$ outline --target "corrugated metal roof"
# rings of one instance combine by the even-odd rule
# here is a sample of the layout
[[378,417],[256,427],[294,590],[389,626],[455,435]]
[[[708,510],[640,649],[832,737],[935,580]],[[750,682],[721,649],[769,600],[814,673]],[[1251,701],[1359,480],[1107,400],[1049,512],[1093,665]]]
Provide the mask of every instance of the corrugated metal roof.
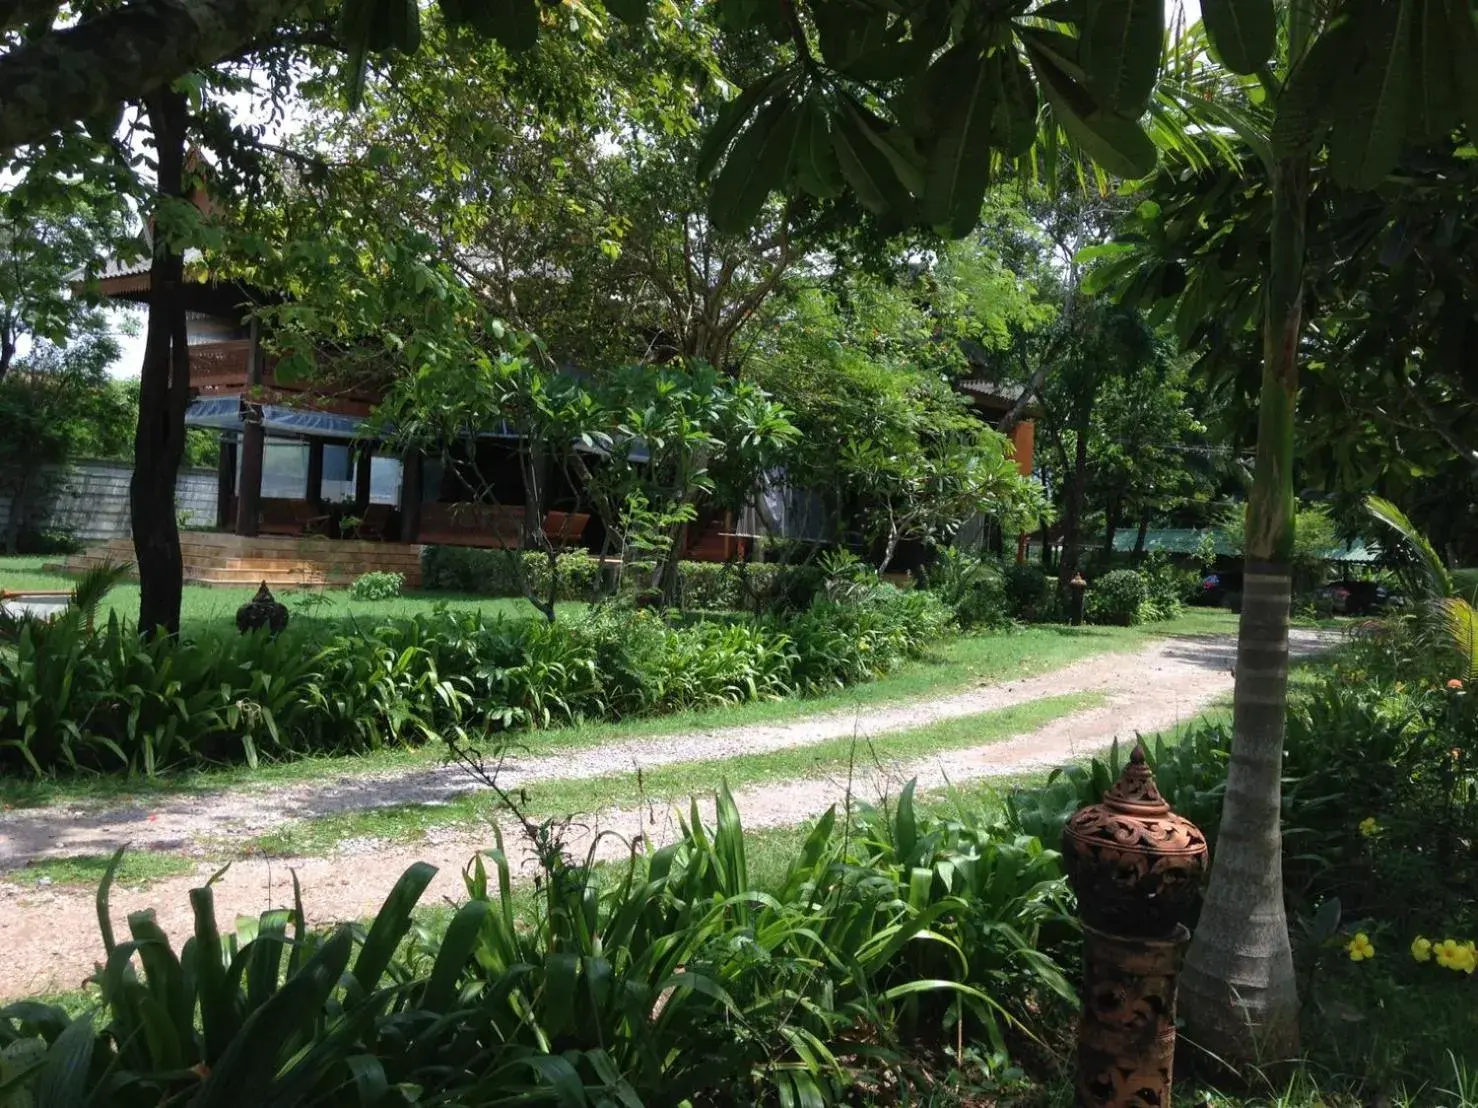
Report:
[[[1204,534],[1211,534],[1218,555],[1232,557],[1241,553],[1230,545],[1223,534],[1215,529],[1152,529],[1146,532],[1145,551],[1160,551],[1177,554],[1191,554],[1197,552]],[[1326,560],[1334,562],[1371,563],[1380,560],[1379,548],[1367,546],[1363,541],[1357,540],[1331,549],[1323,555]],[[1125,553],[1134,551],[1138,529],[1117,530],[1114,539],[1114,551]]]

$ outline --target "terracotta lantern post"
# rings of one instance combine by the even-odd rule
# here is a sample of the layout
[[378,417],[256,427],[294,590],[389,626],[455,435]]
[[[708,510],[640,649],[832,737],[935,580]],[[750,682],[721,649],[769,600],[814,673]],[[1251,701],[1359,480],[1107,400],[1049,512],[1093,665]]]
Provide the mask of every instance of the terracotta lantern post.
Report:
[[1075,573],[1072,579],[1068,582],[1069,594],[1069,621],[1071,626],[1078,626],[1082,624],[1084,616],[1084,600],[1088,582],[1082,577],[1081,573]]
[[1192,823],[1174,814],[1159,792],[1142,747],[1137,743],[1120,778],[1099,803],[1077,811],[1063,831],[1063,855],[1068,878],[1077,895],[1084,926],[1084,993],[1079,1035],[1076,1104],[1084,1108],[1169,1108],[1171,1101],[1176,982],[1208,858],[1205,836]]

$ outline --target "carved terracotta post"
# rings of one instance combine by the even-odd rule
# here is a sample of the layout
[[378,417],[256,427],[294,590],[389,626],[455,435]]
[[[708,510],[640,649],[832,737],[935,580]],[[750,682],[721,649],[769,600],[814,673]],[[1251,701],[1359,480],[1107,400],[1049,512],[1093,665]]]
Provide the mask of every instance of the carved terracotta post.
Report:
[[1136,744],[1122,775],[1099,804],[1082,808],[1069,822],[1062,837],[1065,868],[1077,896],[1084,925],[1084,998],[1080,1025],[1076,1103],[1082,1108],[1170,1108],[1175,1038],[1175,987],[1181,959],[1190,935],[1186,925],[1193,914],[1208,861],[1208,846],[1199,828],[1173,813],[1160,795],[1140,744]]

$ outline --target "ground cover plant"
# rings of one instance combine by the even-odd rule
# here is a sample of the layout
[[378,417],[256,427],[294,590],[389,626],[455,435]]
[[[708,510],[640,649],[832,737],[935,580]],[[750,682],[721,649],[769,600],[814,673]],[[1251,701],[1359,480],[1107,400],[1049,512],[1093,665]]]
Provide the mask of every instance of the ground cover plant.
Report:
[[22,622],[0,666],[0,767],[39,776],[60,772],[126,772],[152,776],[170,767],[373,750],[439,739],[663,713],[813,693],[872,679],[917,656],[948,632],[950,613],[931,593],[878,586],[849,604],[820,603],[800,613],[749,620],[670,624],[651,611],[604,607],[572,621],[509,620],[437,607],[431,614],[345,625],[302,620],[275,637],[265,629],[245,635],[211,630],[180,640],[165,637],[143,640],[115,614],[95,630],[79,608],[54,623]]
[[[1071,1004],[1072,991],[1050,953],[1072,938],[1058,858],[1035,841],[966,820],[943,821],[915,811],[909,789],[892,809],[823,817],[768,893],[753,888],[739,814],[725,791],[709,828],[695,805],[678,842],[650,854],[638,850],[605,882],[590,865],[564,857],[555,825],[533,827],[545,876],[528,922],[514,918],[509,867],[500,843],[467,866],[467,897],[439,936],[415,930],[411,913],[433,874],[429,866],[411,867],[369,926],[316,934],[305,929],[302,901],[221,934],[208,885],[192,896],[196,934],[178,949],[145,912],[129,917],[130,938],[119,942],[104,923],[98,1019],[53,1006],[20,1003],[0,1011],[4,1090],[32,1092],[40,1103],[503,1104],[820,1104],[894,1085],[918,1070],[906,1046],[919,1036],[946,1043],[956,1027],[985,1042],[1001,1064],[1027,1013]],[[105,920],[110,873],[99,893],[100,919]]]

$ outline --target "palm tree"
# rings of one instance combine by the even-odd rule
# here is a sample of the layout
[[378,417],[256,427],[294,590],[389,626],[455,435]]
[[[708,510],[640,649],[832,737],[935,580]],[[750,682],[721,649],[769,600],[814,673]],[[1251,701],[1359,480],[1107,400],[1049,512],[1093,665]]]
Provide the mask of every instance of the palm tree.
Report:
[[1469,600],[1461,595],[1442,560],[1426,538],[1397,506],[1385,499],[1373,496],[1365,500],[1366,511],[1395,535],[1397,547],[1407,555],[1407,561],[1398,572],[1407,591],[1417,604],[1413,619],[1416,641],[1439,652],[1454,656],[1465,678],[1478,680],[1478,613]]

